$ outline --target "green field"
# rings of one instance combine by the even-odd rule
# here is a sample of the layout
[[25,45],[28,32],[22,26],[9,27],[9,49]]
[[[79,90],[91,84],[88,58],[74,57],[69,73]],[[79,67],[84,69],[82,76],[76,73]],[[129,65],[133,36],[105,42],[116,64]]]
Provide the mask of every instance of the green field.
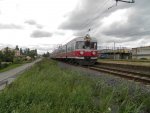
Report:
[[142,91],[137,87],[132,91],[127,85],[123,84],[113,87],[110,85],[105,83],[105,81],[99,78],[90,76],[83,73],[71,70],[63,69],[59,68],[57,62],[45,59],[43,61],[38,63],[30,70],[24,73],[14,82],[2,91],[0,93],[0,113],[146,113],[150,113],[150,94]]

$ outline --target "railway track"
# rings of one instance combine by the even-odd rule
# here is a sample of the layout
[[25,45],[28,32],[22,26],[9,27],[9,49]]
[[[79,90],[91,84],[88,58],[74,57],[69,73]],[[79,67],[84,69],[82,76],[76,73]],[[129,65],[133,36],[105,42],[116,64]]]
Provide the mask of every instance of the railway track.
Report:
[[[113,67],[108,65],[104,65],[100,63],[95,64],[97,65],[91,66],[81,66],[81,64],[80,67],[85,68],[96,71],[107,73],[111,74],[115,76],[120,76],[118,77],[124,78],[130,80],[132,80],[136,82],[140,82],[146,85],[150,85],[150,73],[148,72],[149,73],[144,73],[140,71],[140,68],[135,70],[136,69],[131,69],[131,68],[130,66],[128,70],[126,67],[122,66],[122,68],[118,68],[120,67],[114,65]],[[79,65],[75,64],[72,62],[62,62],[64,63],[75,66],[79,66]]]
[[141,82],[145,84],[150,84],[150,74],[142,73],[136,71],[126,70],[128,69],[116,68],[114,66],[114,68],[107,66],[102,66],[97,64],[97,65],[92,66],[88,67],[89,69],[101,72],[113,74],[113,75],[122,77],[123,78],[129,79],[135,81]]

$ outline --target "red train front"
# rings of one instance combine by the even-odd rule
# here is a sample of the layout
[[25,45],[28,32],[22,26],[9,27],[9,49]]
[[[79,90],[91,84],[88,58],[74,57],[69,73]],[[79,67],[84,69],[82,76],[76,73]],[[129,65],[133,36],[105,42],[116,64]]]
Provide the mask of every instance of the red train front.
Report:
[[98,57],[97,50],[97,43],[96,39],[92,38],[88,35],[84,36],[86,37],[79,37],[72,40],[65,45],[62,46],[57,49],[52,53],[51,57],[55,59],[68,61],[71,62],[76,63],[82,65],[91,65],[95,64],[95,63],[97,60],[97,55]]

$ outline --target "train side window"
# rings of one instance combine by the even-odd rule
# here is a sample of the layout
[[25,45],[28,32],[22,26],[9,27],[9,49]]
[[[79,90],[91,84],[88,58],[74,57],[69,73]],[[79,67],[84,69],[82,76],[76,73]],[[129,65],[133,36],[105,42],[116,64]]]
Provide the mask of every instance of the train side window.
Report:
[[71,45],[68,45],[67,48],[68,52],[72,51],[71,50]]
[[84,47],[84,42],[83,41],[80,41],[76,42],[75,48],[78,49],[83,49]]
[[75,50],[74,49],[74,44],[72,42],[71,47],[71,51]]

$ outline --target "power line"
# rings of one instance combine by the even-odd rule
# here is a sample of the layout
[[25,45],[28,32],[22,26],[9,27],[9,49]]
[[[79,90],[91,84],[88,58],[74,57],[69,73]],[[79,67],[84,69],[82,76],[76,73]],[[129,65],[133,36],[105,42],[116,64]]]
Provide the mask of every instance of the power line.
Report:
[[100,12],[98,11],[106,6],[106,4],[111,0],[106,0],[108,1],[103,2],[103,4],[99,5],[101,6],[97,5],[97,9],[98,10],[94,11],[98,13],[93,17],[89,19],[88,18],[86,25],[85,23],[80,25],[80,28],[85,28],[83,27],[91,26],[89,25],[93,23],[91,22],[93,22],[101,16],[100,14],[105,12],[106,10]]
[[135,3],[135,1],[134,0],[130,1],[120,0],[114,0],[116,1],[115,5],[113,5],[107,9],[110,9],[116,6],[117,6],[118,2],[122,2],[129,3]]
[[[88,19],[86,24],[84,23],[79,26],[79,30],[80,29],[87,27],[89,28],[86,28],[91,30],[91,27],[88,27],[93,25],[89,25],[93,23],[92,22],[99,18],[100,18],[101,14],[100,16],[99,10],[103,8],[107,5],[110,0],[107,0],[103,2],[100,6],[98,4],[96,7],[97,10],[94,12],[98,12],[96,13],[98,14],[93,17]],[[69,37],[62,42],[65,42],[69,39],[71,38]],[[101,13],[103,13],[107,10],[102,10]],[[89,32],[89,31],[88,30],[88,32]]]
[[[107,0],[103,2],[100,6],[98,5],[97,4],[96,9],[98,10],[94,11],[98,13],[93,17],[88,19],[87,22],[88,23],[84,23],[79,26],[79,29],[84,29],[85,27],[89,27],[87,29],[91,28],[90,29],[90,32],[92,27],[94,28],[95,25],[96,26],[94,22],[99,19],[102,15],[103,14],[108,11],[108,8],[105,8],[107,9],[100,11],[102,12],[98,12],[101,10],[99,9],[102,9],[107,6],[110,0]],[[132,3],[136,2],[134,0],[130,1],[119,0],[115,0],[117,2],[121,2]],[[93,34],[98,31],[96,30],[99,30],[99,28],[95,28],[96,29],[92,29],[92,31],[95,31],[95,32],[93,32]]]

